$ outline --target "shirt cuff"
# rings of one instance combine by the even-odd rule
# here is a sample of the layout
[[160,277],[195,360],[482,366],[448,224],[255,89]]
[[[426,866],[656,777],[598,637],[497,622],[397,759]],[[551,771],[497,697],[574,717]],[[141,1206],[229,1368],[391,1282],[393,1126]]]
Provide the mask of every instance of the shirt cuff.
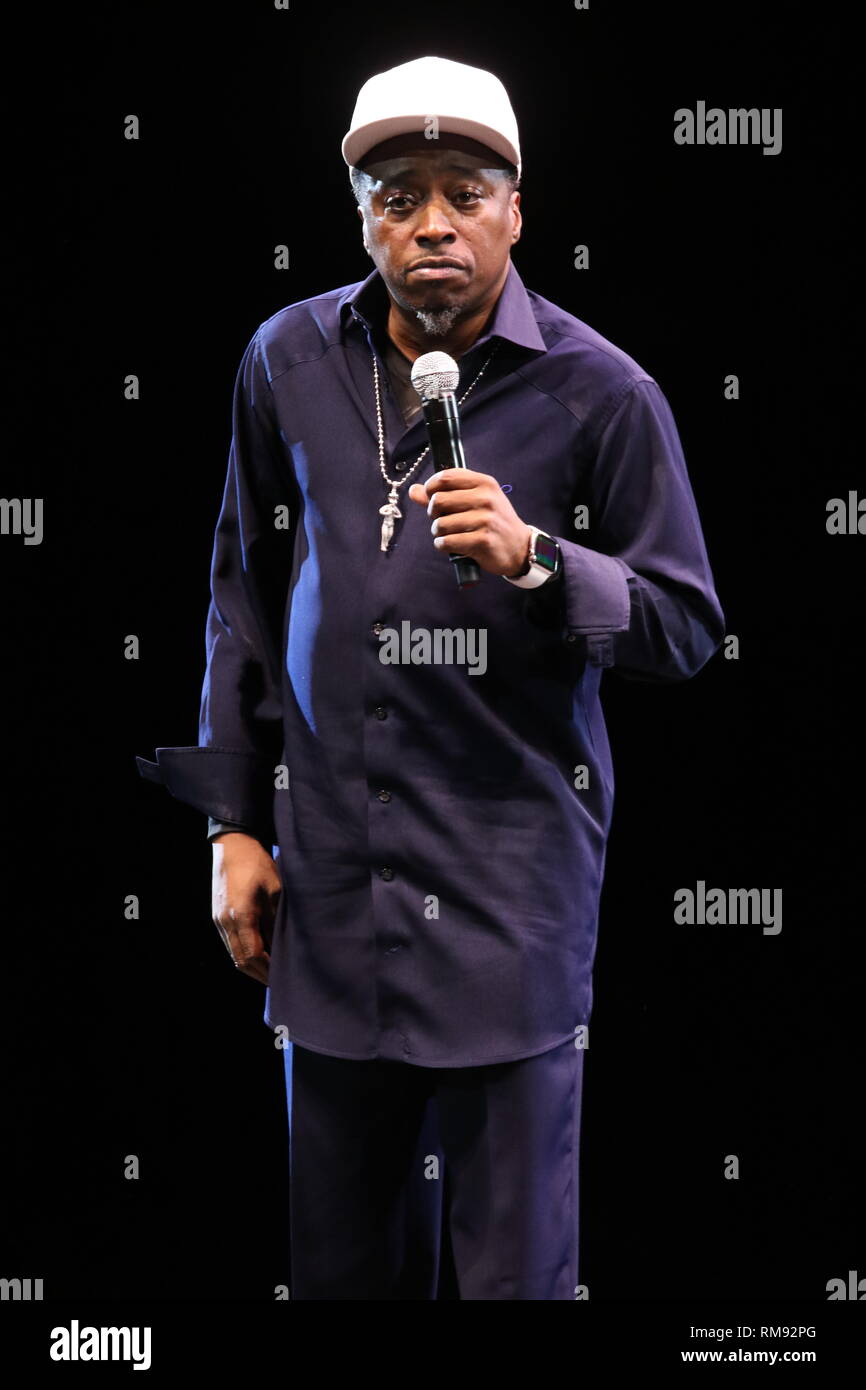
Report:
[[267,838],[273,833],[273,768],[259,754],[245,750],[197,746],[156,748],[156,763],[137,756],[135,760],[140,776],[162,785],[174,796],[216,820],[230,822],[239,826],[255,826],[261,828]]
[[229,821],[222,820],[209,816],[208,821],[207,837],[209,841],[217,834],[228,832],[240,832],[256,838],[260,838],[250,826]]
[[595,665],[610,666],[614,662],[613,634],[629,628],[631,606],[628,582],[628,570],[623,561],[556,535],[561,554],[561,571],[527,596],[526,610],[531,619],[547,627],[558,626],[564,641],[573,642],[580,636],[585,637],[588,662]]

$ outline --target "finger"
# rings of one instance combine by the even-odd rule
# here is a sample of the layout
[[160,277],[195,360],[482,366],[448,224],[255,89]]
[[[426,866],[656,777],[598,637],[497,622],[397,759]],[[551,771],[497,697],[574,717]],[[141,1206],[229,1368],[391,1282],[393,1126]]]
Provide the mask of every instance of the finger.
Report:
[[438,491],[447,491],[466,488],[477,487],[483,483],[493,481],[490,476],[470,469],[452,468],[439,471],[424,483],[429,496]]
[[427,508],[428,515],[433,517],[465,510],[476,510],[492,503],[489,494],[481,486],[470,489],[458,489],[437,492],[431,498]]
[[238,965],[238,972],[264,985],[269,983],[269,957],[268,953],[263,954],[242,965]]
[[265,944],[258,929],[259,917],[254,913],[240,914],[235,913],[218,919],[216,924],[228,952],[238,969],[244,969],[255,959],[265,954]]
[[269,956],[259,933],[250,927],[243,931],[239,931],[233,935],[232,946],[232,957],[236,967],[240,972],[263,983],[267,983]]
[[476,531],[459,533],[447,536],[438,536],[434,538],[432,543],[437,550],[447,554],[456,554],[478,559],[480,563],[482,557],[486,555],[488,548],[488,541],[481,529]]
[[438,516],[431,525],[431,534],[435,537],[460,534],[479,530],[488,525],[491,517],[487,511],[478,510],[474,511],[462,511],[449,515]]

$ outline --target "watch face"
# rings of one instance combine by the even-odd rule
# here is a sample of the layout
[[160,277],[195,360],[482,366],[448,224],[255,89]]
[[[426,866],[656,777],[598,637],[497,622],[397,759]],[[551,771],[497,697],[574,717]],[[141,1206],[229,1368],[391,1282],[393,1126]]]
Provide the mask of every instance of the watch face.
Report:
[[539,533],[536,538],[534,549],[536,563],[548,570],[551,574],[555,573],[558,566],[559,548],[555,540],[548,536]]

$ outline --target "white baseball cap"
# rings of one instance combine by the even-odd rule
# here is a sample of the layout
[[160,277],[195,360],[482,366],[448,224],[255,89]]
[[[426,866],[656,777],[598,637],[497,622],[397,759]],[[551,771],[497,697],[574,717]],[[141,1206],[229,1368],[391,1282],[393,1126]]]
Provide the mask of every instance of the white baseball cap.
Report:
[[349,129],[342,140],[342,155],[347,165],[355,167],[376,144],[399,134],[424,131],[432,116],[437,119],[439,131],[459,134],[478,141],[515,165],[520,176],[521,162],[517,122],[504,84],[491,72],[446,59],[427,55],[372,76],[360,89]]

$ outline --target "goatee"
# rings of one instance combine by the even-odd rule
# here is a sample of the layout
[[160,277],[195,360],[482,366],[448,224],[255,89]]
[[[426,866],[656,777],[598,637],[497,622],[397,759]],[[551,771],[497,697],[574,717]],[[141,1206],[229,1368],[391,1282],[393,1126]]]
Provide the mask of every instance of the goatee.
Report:
[[442,337],[449,333],[460,313],[460,309],[456,305],[429,310],[417,309],[416,314],[427,336],[434,337]]

